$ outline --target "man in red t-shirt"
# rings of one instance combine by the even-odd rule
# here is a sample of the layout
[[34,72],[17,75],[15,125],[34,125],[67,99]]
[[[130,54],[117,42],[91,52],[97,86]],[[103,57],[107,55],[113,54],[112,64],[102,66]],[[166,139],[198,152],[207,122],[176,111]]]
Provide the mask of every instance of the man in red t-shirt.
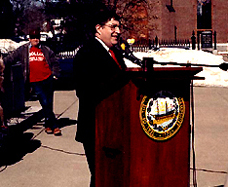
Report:
[[23,68],[23,72],[25,83],[29,82],[36,95],[38,96],[45,118],[45,132],[49,134],[61,135],[61,131],[58,126],[57,121],[53,112],[53,81],[59,74],[59,63],[54,53],[51,49],[46,46],[40,44],[40,31],[36,29],[30,31],[29,36],[29,43],[21,46],[11,54],[4,58],[4,62],[7,66],[7,64],[12,64],[19,61],[21,62]]
[[40,103],[43,109],[46,121],[45,122],[45,132],[49,134],[54,133],[54,135],[61,135],[61,131],[58,126],[53,111],[53,79],[52,72],[43,52],[40,43],[39,45],[40,37],[40,32],[37,30],[33,30],[29,33],[30,39],[29,39],[31,46],[30,44],[29,53],[29,78],[31,85],[35,92],[38,96]]

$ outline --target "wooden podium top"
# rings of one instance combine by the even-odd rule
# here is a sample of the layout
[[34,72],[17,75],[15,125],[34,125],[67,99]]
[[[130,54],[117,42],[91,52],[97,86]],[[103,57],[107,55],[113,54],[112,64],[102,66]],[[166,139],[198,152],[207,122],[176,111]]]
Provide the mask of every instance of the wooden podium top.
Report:
[[195,76],[195,75],[203,70],[203,68],[201,67],[154,67],[152,70],[148,71],[146,71],[142,68],[127,68],[126,71],[133,75],[133,74],[137,74],[139,76],[144,76],[145,73],[148,73],[156,79],[157,78],[161,79],[162,78],[167,79],[165,78],[174,79],[192,79],[190,80],[197,79],[204,79],[203,77],[199,77]]

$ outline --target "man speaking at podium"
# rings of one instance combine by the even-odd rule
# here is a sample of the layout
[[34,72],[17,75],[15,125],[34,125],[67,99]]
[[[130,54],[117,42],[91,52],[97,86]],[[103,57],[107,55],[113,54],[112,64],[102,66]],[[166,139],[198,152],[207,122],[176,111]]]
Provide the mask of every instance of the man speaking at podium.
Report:
[[119,17],[114,11],[104,8],[97,13],[93,18],[95,20],[92,26],[93,30],[92,37],[88,41],[84,43],[82,48],[79,49],[74,61],[74,69],[76,94],[79,99],[79,108],[77,128],[76,141],[83,143],[91,174],[91,186],[95,186],[94,180],[95,164],[94,152],[95,146],[95,108],[97,103],[110,94],[118,87],[125,82],[124,75],[124,70],[126,66],[123,60],[122,54],[115,49],[114,47],[118,42],[120,34],[120,24]]

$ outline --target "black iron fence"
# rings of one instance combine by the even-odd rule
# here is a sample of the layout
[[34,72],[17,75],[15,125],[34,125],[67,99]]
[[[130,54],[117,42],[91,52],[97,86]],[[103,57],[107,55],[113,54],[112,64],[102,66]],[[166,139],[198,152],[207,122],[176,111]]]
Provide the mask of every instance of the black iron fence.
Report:
[[155,50],[162,47],[172,47],[179,48],[190,49],[190,47],[191,43],[189,39],[172,40],[170,39],[164,40],[166,39],[158,39],[158,37],[156,37],[152,40],[144,40],[138,41],[131,45],[131,50],[135,52],[146,52],[152,49],[156,49]]
[[68,51],[61,51],[57,53],[57,56],[61,58],[62,59],[69,59],[74,58],[77,53],[77,52],[80,48],[80,47],[79,45],[76,49]]
[[172,47],[179,48],[190,49],[190,48],[194,50],[197,48],[198,50],[202,49],[203,50],[209,50],[207,49],[216,50],[217,48],[217,35],[216,31],[206,30],[199,31],[198,30],[196,35],[194,30],[192,33],[192,35],[190,39],[174,39],[176,40],[168,39],[160,39],[156,36],[154,39],[144,40],[138,41],[131,45],[131,47],[132,51],[137,52],[146,52],[151,49],[156,49],[164,47]]
[[190,40],[186,39],[181,39],[183,40],[179,39],[181,40],[160,40],[159,45],[159,47],[172,47],[181,48],[190,49]]

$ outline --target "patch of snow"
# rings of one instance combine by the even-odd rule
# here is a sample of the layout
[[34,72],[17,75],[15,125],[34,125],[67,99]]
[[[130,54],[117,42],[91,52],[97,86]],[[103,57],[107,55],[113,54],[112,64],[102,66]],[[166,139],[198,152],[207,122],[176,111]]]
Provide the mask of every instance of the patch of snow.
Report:
[[[138,58],[142,60],[144,56],[145,57],[149,57],[154,58],[155,61],[162,62],[167,62],[188,63],[199,64],[218,65],[222,63],[224,63],[223,57],[220,55],[215,55],[211,53],[202,51],[194,50],[188,50],[176,48],[161,48],[161,49],[157,51],[141,52],[134,52],[133,54]],[[199,72],[196,76],[203,77],[205,77],[205,80],[194,80],[194,86],[215,87],[228,87],[228,72],[224,71],[217,67],[203,67],[203,71]],[[125,60],[127,66],[130,67],[140,67],[127,60]],[[156,66],[160,66],[162,65],[154,65]],[[167,65],[170,66],[174,66],[172,65]]]

